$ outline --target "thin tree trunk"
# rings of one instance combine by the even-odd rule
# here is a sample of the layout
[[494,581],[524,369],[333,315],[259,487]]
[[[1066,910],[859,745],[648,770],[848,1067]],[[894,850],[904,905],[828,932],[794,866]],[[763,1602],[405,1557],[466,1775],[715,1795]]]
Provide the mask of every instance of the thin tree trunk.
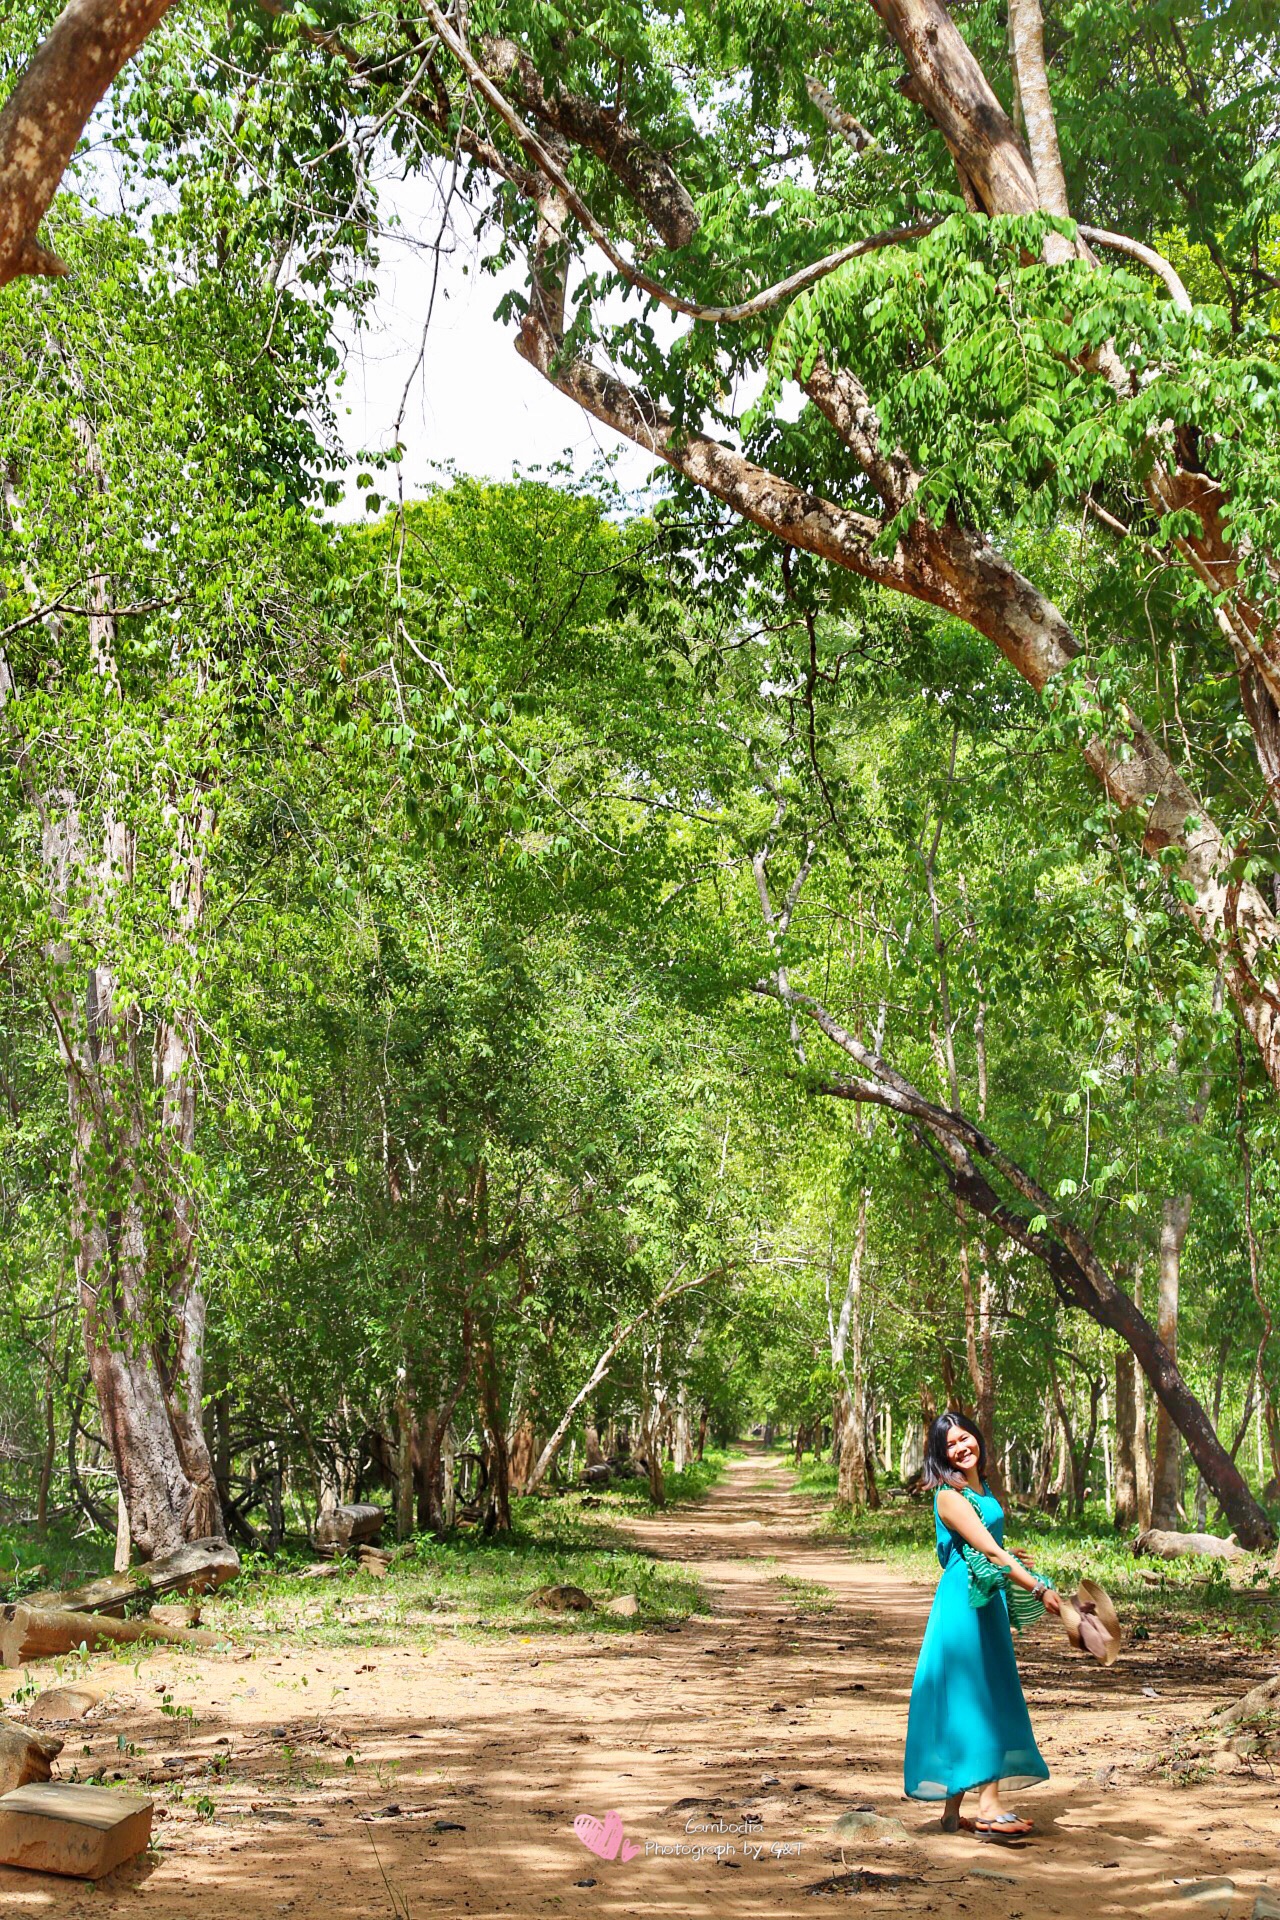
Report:
[[[680,1294],[724,1276],[728,1269],[720,1267],[701,1274],[692,1280],[680,1281],[678,1276],[651,1302],[617,1332],[603,1350],[590,1376],[574,1397],[544,1447],[529,1475],[524,1491],[531,1492],[538,1486],[556,1457],[569,1431],[576,1413],[608,1375],[613,1359],[634,1330]],[[592,1441],[588,1437],[587,1465],[598,1464],[591,1456]],[[607,1439],[605,1455],[613,1450]],[[615,1423],[609,1422],[610,1433]],[[589,1427],[588,1436],[595,1430]]]
[[1051,1392],[1046,1392],[1043,1413],[1042,1435],[1032,1489],[1032,1501],[1037,1510],[1043,1511],[1047,1505],[1054,1460],[1055,1442],[1058,1438],[1058,1425]]
[[396,1396],[397,1442],[396,1505],[396,1531],[398,1540],[407,1540],[413,1531],[415,1502],[414,1463],[418,1440],[417,1423],[411,1398],[403,1378]]
[[[1189,1223],[1191,1204],[1190,1194],[1164,1199],[1159,1247],[1159,1285],[1156,1332],[1171,1359],[1176,1361],[1178,1332],[1180,1259]],[[1152,1527],[1176,1532],[1181,1520],[1182,1454],[1179,1431],[1163,1401],[1157,1409],[1152,1511]]]
[[57,1443],[52,1365],[50,1366],[48,1382],[44,1399],[45,1443],[41,1463],[37,1497],[35,1528],[38,1537],[42,1539],[47,1535],[49,1500]]
[[478,1388],[487,1473],[487,1506],[483,1522],[484,1534],[511,1532],[510,1495],[510,1468],[497,1361],[491,1326],[481,1322],[477,1327],[474,1345],[475,1371]]
[[1113,1517],[1116,1528],[1126,1531],[1140,1524],[1137,1456],[1138,1407],[1135,1385],[1136,1368],[1133,1354],[1127,1348],[1116,1353],[1114,1362],[1115,1484]]
[[868,1235],[869,1192],[862,1191],[844,1294],[838,1316],[834,1312],[827,1266],[827,1302],[829,1339],[833,1364],[841,1383],[838,1395],[841,1429],[836,1505],[855,1511],[880,1505],[871,1458],[868,1432],[862,1294]]

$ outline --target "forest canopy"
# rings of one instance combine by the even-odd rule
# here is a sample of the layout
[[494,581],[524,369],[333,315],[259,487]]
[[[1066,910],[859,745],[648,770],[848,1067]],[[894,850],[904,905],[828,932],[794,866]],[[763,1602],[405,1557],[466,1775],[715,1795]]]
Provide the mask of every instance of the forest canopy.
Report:
[[[401,1530],[509,1529],[512,1499],[629,1451],[654,1495],[714,1435],[782,1426],[839,1461],[839,1500],[856,1510],[917,1475],[924,1422],[965,1406],[992,1439],[992,1483],[1028,1501],[1133,1527],[1214,1529],[1269,1549],[1279,1518],[1280,767],[1277,9],[1261,6],[898,2],[546,5],[75,4],[12,9],[0,29],[0,835],[4,1519],[92,1526],[144,1560],[205,1539],[272,1549],[363,1494],[391,1502]],[[386,168],[430,185],[434,241],[466,226],[491,274],[520,273],[500,307],[513,347],[562,397],[653,456],[658,477],[638,502],[600,469],[405,489],[399,442],[347,467],[334,409],[344,341],[376,308]],[[367,505],[357,525],[335,515],[348,478]]]

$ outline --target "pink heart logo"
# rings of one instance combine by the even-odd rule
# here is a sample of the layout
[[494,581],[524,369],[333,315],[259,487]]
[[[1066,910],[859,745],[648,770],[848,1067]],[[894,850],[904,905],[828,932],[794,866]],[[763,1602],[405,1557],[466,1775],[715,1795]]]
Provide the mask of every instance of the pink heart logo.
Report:
[[642,1848],[640,1844],[629,1842],[624,1839],[621,1845],[620,1858],[625,1862],[633,1858],[641,1852]]
[[616,1859],[623,1844],[623,1829],[620,1815],[614,1810],[609,1810],[602,1821],[594,1816],[587,1814],[577,1815],[573,1822],[574,1831],[585,1846],[599,1857],[610,1860]]

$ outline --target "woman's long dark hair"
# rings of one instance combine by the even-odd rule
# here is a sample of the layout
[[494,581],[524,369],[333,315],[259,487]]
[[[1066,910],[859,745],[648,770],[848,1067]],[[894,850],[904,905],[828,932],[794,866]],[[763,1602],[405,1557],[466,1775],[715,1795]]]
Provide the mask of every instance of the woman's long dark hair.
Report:
[[922,1477],[924,1488],[955,1487],[963,1481],[951,1464],[948,1455],[948,1434],[958,1428],[972,1435],[977,1440],[979,1453],[977,1468],[979,1480],[985,1483],[987,1454],[985,1439],[977,1425],[962,1413],[948,1411],[935,1419],[930,1427],[924,1451]]

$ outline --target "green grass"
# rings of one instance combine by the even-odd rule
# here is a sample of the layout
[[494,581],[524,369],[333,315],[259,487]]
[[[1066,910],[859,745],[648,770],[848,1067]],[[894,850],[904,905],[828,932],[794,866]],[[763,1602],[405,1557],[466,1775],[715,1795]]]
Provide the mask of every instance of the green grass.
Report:
[[[301,1582],[296,1575],[313,1556],[301,1548],[271,1558],[247,1555],[242,1577],[205,1606],[206,1624],[230,1633],[285,1634],[314,1645],[347,1646],[417,1642],[443,1631],[470,1634],[619,1632],[676,1622],[707,1609],[698,1582],[687,1572],[638,1552],[609,1520],[652,1511],[645,1482],[636,1480],[611,1488],[512,1501],[512,1534],[484,1539],[477,1527],[462,1527],[447,1537],[416,1536],[385,1578],[376,1578],[346,1561],[332,1578]],[[667,1477],[668,1507],[700,1497],[724,1470],[727,1455],[712,1452],[683,1475]],[[527,1605],[530,1593],[549,1585],[577,1585],[587,1593],[597,1609],[586,1613],[549,1613]],[[599,1611],[611,1598],[634,1593],[640,1610],[630,1618]]]
[[827,1611],[834,1605],[834,1596],[829,1588],[821,1583],[790,1575],[770,1575],[771,1584],[780,1587],[793,1602],[798,1611],[819,1614]]
[[[1269,1555],[1231,1563],[1191,1558],[1170,1562],[1134,1557],[1101,1508],[1091,1502],[1082,1518],[1016,1512],[1009,1522],[1008,1543],[1033,1554],[1038,1568],[1060,1588],[1072,1591],[1080,1577],[1091,1577],[1107,1588],[1132,1638],[1147,1638],[1154,1632],[1233,1637],[1242,1647],[1266,1649],[1280,1637],[1280,1582],[1269,1570]],[[911,1577],[932,1583],[938,1575],[931,1499],[887,1501],[880,1510],[855,1516],[828,1509],[823,1527],[849,1542],[859,1558],[884,1562]],[[807,1456],[796,1476],[796,1488],[831,1503],[836,1490],[836,1470],[830,1463]]]
[[115,1540],[100,1531],[76,1532],[77,1522],[65,1519],[53,1523],[42,1540],[31,1526],[7,1525],[0,1528],[0,1600],[11,1602],[40,1589],[77,1586],[112,1570]]

